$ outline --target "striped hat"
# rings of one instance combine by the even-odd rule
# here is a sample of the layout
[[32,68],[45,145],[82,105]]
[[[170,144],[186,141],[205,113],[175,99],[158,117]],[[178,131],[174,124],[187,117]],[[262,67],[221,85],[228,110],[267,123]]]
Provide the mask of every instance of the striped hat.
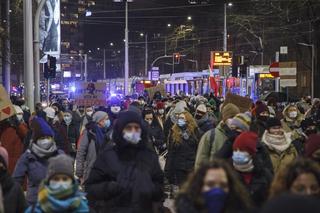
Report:
[[240,113],[238,114],[233,118],[231,119],[230,124],[231,126],[235,126],[237,128],[242,130],[243,131],[248,131],[250,130],[251,118],[251,114],[248,112],[244,113]]

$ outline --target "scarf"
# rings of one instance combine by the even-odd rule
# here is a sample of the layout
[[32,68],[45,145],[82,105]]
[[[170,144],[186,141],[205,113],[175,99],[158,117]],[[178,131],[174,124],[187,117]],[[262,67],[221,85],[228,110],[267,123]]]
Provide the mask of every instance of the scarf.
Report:
[[57,147],[55,143],[52,143],[51,147],[47,148],[49,149],[44,149],[39,146],[35,143],[32,143],[31,146],[31,151],[37,156],[41,158],[45,157],[49,157],[50,156],[55,152],[57,151]]
[[96,141],[95,141],[98,146],[96,147],[99,147],[105,143],[105,130],[101,128],[97,125],[95,125],[94,128],[94,132],[96,137]]
[[271,134],[266,130],[262,137],[262,142],[270,149],[281,153],[289,148],[291,144],[291,134],[289,133],[285,133],[282,135],[277,135]]
[[79,188],[77,184],[73,184],[69,189],[63,190],[51,190],[44,181],[40,186],[39,191],[38,198],[38,202],[43,212],[77,212],[89,212],[88,206],[84,205],[85,200],[83,199],[84,195],[78,191],[80,189]]
[[237,164],[234,162],[233,161],[233,165],[236,170],[240,172],[249,172],[253,171],[254,167],[252,158],[248,163],[244,164]]

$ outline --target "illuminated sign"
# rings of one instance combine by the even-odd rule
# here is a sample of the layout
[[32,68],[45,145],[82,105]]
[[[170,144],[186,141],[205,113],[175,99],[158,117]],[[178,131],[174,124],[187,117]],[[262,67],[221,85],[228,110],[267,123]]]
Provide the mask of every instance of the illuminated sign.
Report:
[[232,64],[232,52],[215,51],[212,51],[211,54],[211,66],[231,66]]
[[259,77],[262,78],[273,78],[275,77],[271,74],[259,74]]

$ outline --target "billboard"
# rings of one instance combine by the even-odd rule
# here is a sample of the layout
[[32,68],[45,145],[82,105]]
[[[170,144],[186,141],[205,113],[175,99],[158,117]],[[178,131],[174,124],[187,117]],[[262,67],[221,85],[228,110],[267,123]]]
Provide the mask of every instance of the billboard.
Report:
[[106,98],[106,92],[107,94],[106,87],[106,83],[101,83],[81,82],[76,82],[75,89],[76,87],[75,96],[75,104],[78,106],[106,106],[107,103]]
[[39,28],[40,38],[40,50],[45,54],[57,57],[60,55],[61,46],[60,48],[61,39],[60,18],[60,0],[47,0],[41,12],[39,25],[40,29]]

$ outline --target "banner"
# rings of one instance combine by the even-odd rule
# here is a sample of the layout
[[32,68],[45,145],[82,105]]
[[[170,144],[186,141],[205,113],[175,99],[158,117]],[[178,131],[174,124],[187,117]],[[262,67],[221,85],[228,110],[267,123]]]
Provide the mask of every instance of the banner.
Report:
[[165,86],[166,85],[160,84],[159,85],[145,89],[148,94],[149,98],[153,99],[151,98],[153,98],[155,93],[158,92],[160,92],[163,97],[167,96],[166,95],[166,91]]
[[77,82],[75,86],[76,86],[75,97],[75,104],[78,106],[105,106],[107,105],[106,96],[106,88],[107,88],[105,83],[97,83],[81,82]]
[[14,115],[15,114],[15,110],[14,109],[11,101],[6,90],[5,89],[1,83],[0,86],[0,121],[4,120]]
[[252,104],[252,100],[248,98],[237,95],[236,95],[229,93],[226,96],[226,98],[224,104],[225,105],[229,103],[231,103],[235,105],[239,108],[242,113],[246,112],[250,110]]

